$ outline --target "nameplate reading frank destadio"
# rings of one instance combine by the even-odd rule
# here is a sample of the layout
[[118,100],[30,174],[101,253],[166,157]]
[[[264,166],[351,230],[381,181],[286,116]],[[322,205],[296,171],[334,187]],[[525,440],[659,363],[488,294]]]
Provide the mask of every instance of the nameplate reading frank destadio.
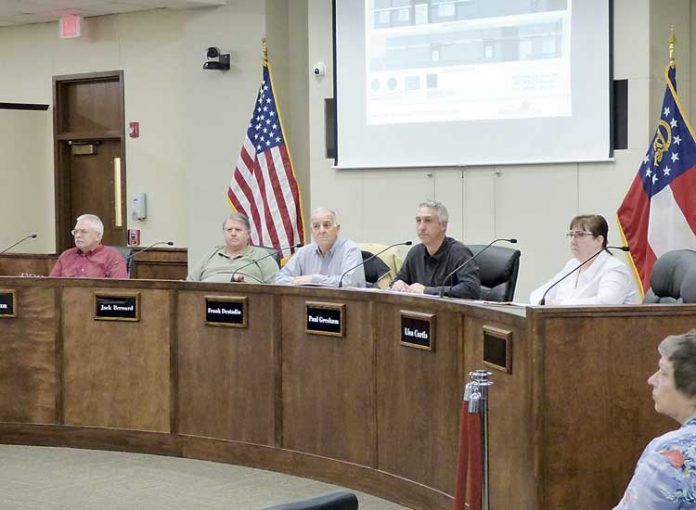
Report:
[[306,302],[306,333],[322,335],[343,337],[345,334],[345,304],[341,304],[314,302]]
[[12,318],[16,316],[15,309],[15,291],[9,290],[0,290],[0,318]]
[[228,327],[247,328],[247,297],[226,297],[205,296],[205,324],[211,326],[221,326]]
[[94,320],[100,320],[131,321],[139,321],[139,293],[131,294],[95,294],[95,311]]
[[433,351],[435,343],[435,315],[401,310],[400,343],[404,346]]

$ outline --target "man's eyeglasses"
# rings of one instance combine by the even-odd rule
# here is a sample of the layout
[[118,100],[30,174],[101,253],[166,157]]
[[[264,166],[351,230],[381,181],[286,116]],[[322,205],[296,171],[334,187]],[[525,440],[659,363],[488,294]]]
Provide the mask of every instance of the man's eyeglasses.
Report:
[[77,235],[78,233],[83,236],[92,232],[91,230],[85,229],[74,229],[70,232],[73,237]]
[[591,232],[581,231],[571,231],[565,234],[568,239],[574,238],[583,239],[587,237],[597,237],[595,236]]

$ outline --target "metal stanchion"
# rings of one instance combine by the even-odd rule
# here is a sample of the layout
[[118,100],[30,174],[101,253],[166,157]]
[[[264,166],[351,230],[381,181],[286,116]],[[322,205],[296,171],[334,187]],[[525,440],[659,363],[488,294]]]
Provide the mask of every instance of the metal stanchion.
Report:
[[477,370],[469,373],[470,382],[466,383],[460,414],[459,446],[457,454],[457,467],[453,510],[489,510],[489,484],[487,402],[488,386],[494,384],[488,379],[492,374],[484,370]]
[[469,376],[472,382],[466,385],[466,391],[470,391],[469,406],[469,413],[481,413],[481,433],[482,469],[482,491],[481,506],[482,510],[489,510],[489,464],[488,441],[488,387],[495,383],[488,378],[493,374],[485,370],[476,370],[469,373]]

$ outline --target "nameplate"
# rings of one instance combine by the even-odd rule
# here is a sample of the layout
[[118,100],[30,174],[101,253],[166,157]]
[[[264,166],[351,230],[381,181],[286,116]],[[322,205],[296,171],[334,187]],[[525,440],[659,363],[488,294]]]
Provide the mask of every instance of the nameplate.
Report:
[[315,302],[306,302],[306,333],[343,337],[345,334],[345,304],[339,304]]
[[131,321],[139,321],[139,292],[132,294],[95,294],[95,311],[94,320],[100,320]]
[[489,367],[507,373],[512,373],[512,332],[489,326],[483,326],[483,364]]
[[233,297],[205,296],[205,324],[211,326],[235,327],[240,328],[247,328],[247,297]]
[[15,305],[15,291],[9,290],[0,290],[0,318],[12,318],[16,316]]
[[423,313],[406,311],[402,310],[401,313],[400,343],[405,346],[425,350],[434,351],[435,339],[435,315]]

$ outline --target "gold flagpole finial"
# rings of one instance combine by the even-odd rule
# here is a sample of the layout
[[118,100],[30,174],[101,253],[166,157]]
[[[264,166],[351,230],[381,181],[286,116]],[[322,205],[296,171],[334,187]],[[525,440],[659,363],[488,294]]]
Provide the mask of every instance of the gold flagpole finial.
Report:
[[267,41],[265,37],[263,37],[262,40],[263,60],[264,64],[268,63],[268,52]]
[[673,24],[671,27],[671,32],[669,40],[669,64],[671,68],[675,68],[675,50],[676,38]]

